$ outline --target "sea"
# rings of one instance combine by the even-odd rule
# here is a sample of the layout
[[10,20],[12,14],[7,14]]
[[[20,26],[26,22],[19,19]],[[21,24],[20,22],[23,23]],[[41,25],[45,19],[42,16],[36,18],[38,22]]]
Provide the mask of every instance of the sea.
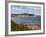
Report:
[[11,20],[19,24],[21,23],[22,24],[40,24],[41,22],[41,16],[15,16],[11,18]]

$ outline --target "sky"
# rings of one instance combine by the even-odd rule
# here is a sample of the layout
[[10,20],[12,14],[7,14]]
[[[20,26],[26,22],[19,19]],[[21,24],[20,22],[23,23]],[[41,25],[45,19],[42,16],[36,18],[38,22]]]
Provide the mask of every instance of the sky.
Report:
[[23,6],[15,5],[11,5],[11,13],[15,14],[19,14],[26,13],[37,15],[41,15],[41,7],[39,6]]

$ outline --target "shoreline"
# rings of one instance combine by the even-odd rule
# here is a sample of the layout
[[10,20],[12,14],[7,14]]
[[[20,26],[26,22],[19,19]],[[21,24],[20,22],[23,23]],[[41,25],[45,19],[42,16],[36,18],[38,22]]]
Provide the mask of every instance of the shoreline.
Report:
[[21,31],[32,30],[40,30],[41,29],[41,25],[37,24],[29,24],[31,25],[24,24],[26,25],[22,24],[18,24],[12,21],[11,24],[11,31]]

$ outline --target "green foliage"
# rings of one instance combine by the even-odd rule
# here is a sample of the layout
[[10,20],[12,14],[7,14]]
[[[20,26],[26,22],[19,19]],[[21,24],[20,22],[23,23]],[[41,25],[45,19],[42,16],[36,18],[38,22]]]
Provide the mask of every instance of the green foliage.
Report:
[[[12,21],[11,19],[11,31],[25,31],[25,30],[34,30],[32,28],[29,28],[27,27],[28,25],[24,25],[24,24],[18,24]],[[35,25],[32,25],[35,26]],[[34,29],[35,30],[35,29]]]
[[24,29],[24,25],[13,23],[15,22],[11,21],[11,31],[23,31]]
[[11,20],[11,31],[21,31],[28,30],[28,28],[22,24],[17,24]]

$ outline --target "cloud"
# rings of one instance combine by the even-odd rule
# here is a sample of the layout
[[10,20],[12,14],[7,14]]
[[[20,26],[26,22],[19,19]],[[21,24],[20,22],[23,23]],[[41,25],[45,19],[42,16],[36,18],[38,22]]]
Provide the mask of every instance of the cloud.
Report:
[[11,8],[11,12],[15,14],[27,13],[29,13],[32,14],[30,13],[37,15],[41,15],[41,7],[39,6],[18,6],[12,5]]

